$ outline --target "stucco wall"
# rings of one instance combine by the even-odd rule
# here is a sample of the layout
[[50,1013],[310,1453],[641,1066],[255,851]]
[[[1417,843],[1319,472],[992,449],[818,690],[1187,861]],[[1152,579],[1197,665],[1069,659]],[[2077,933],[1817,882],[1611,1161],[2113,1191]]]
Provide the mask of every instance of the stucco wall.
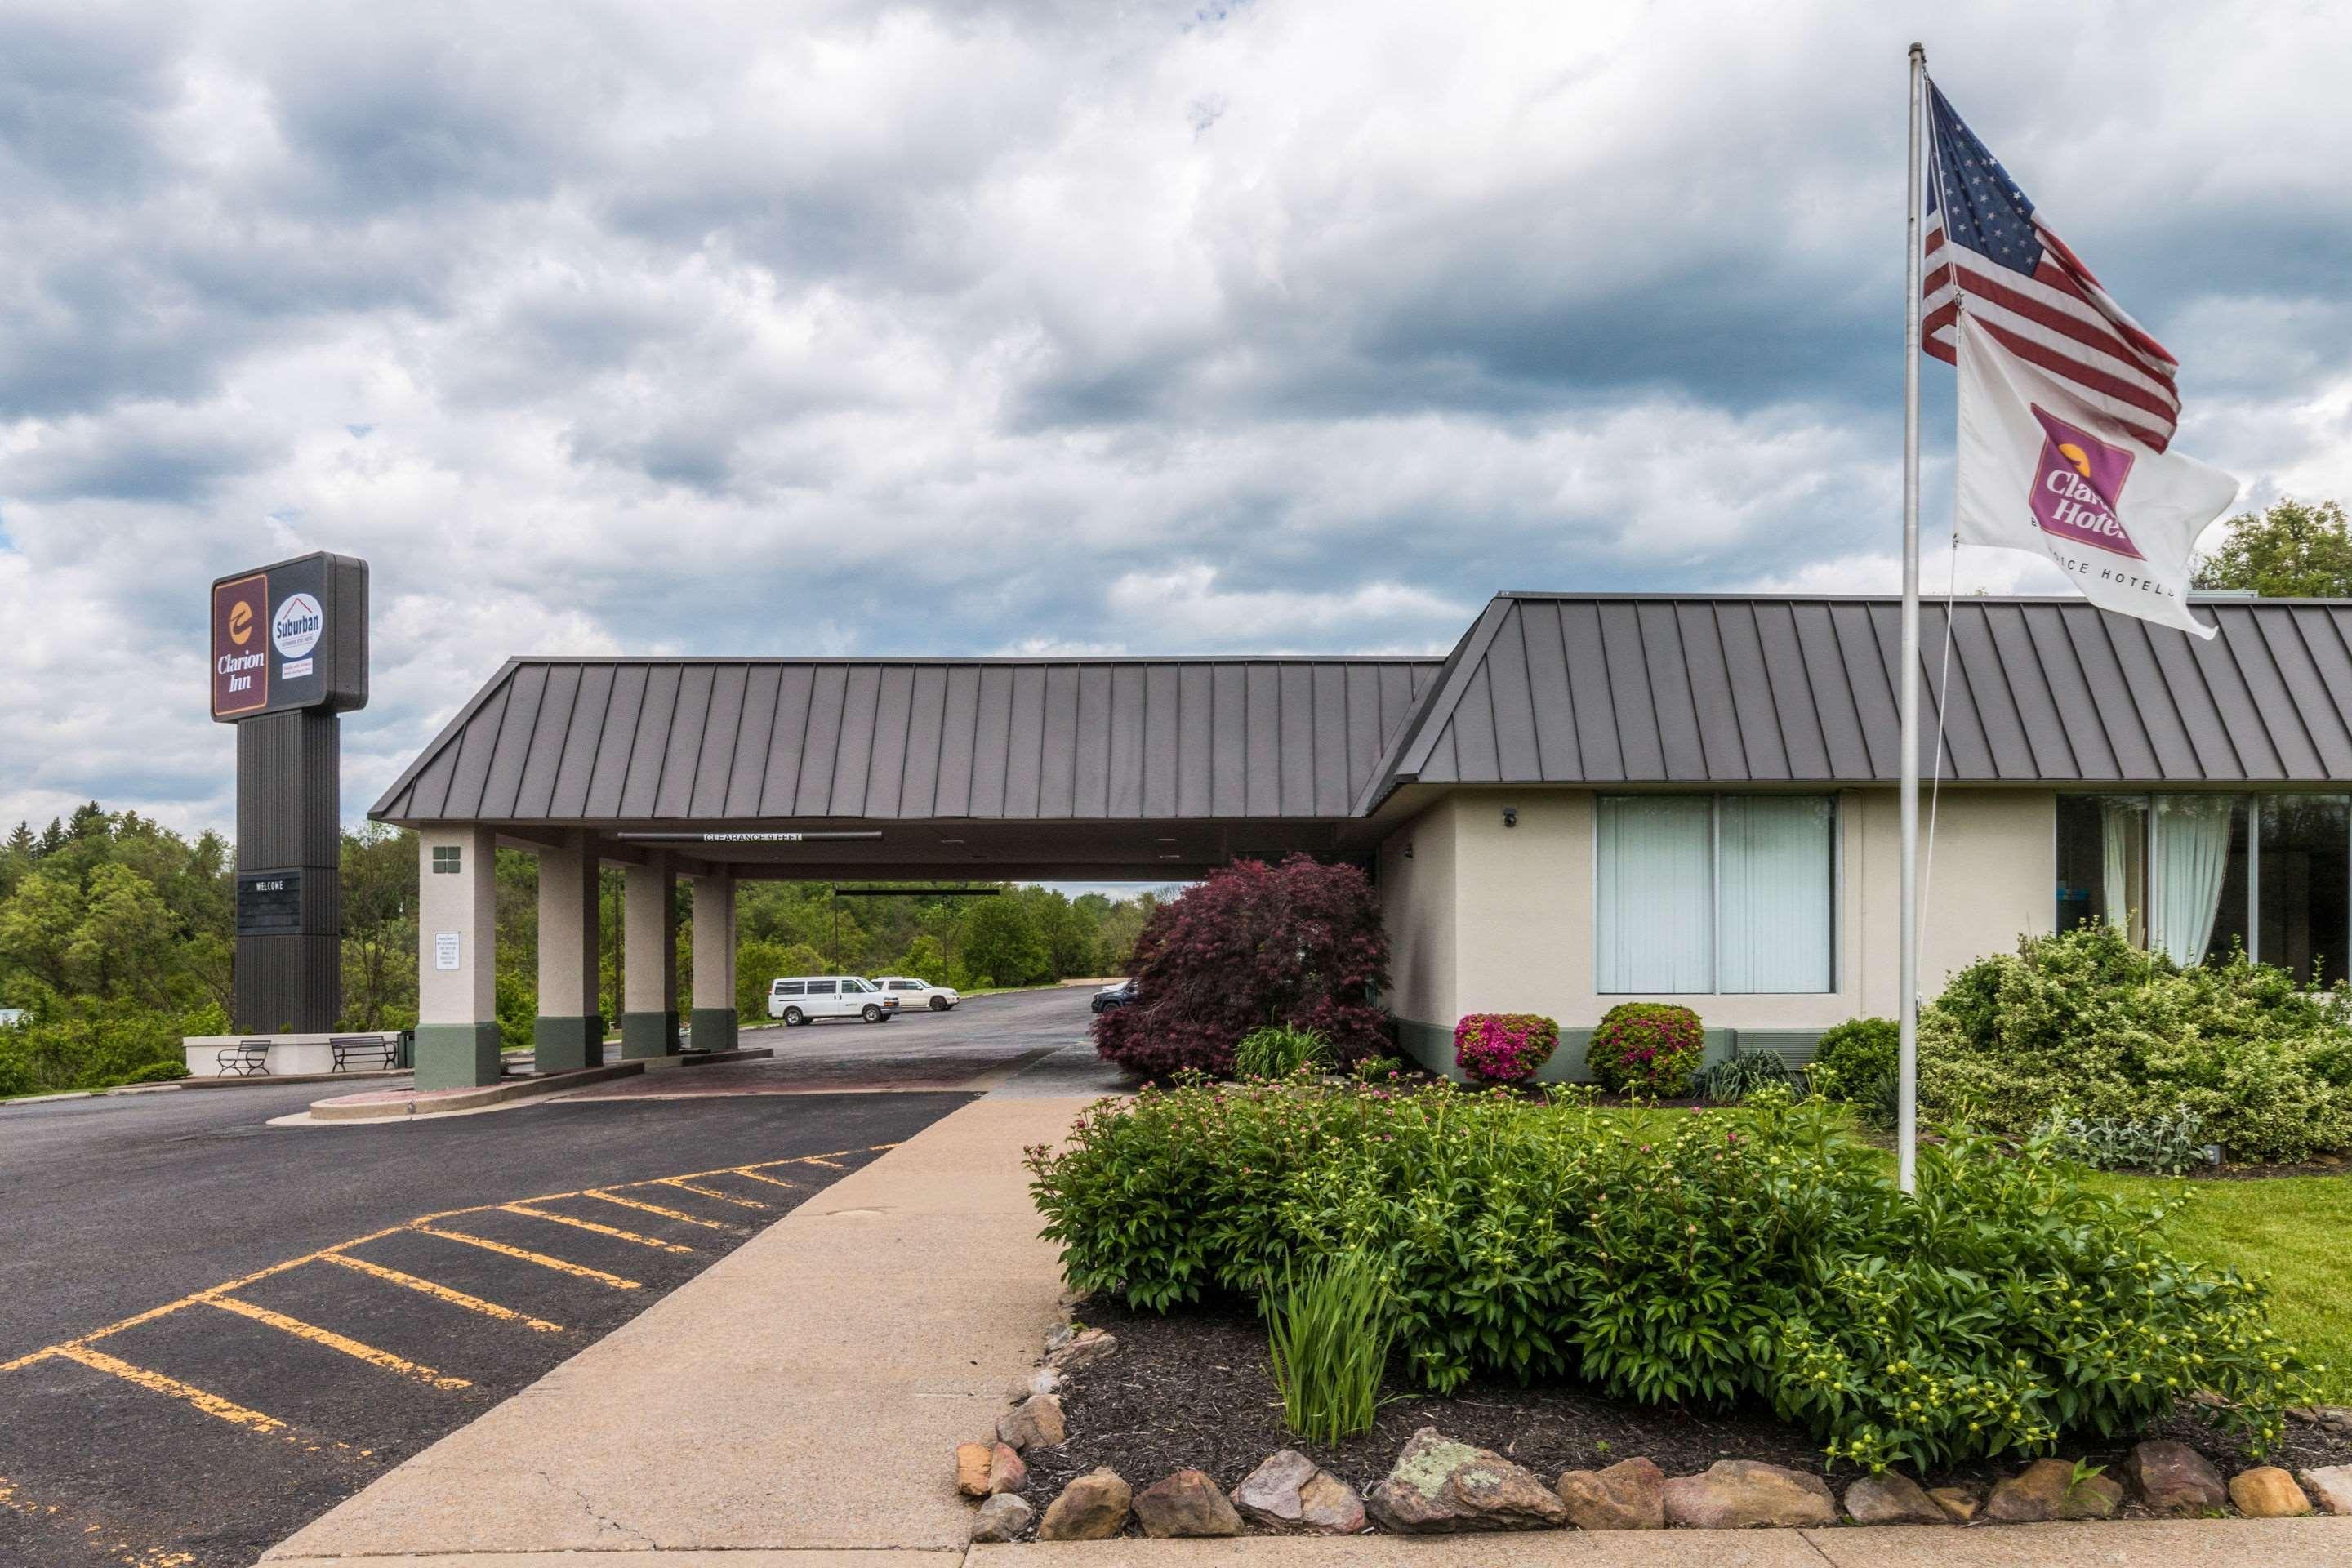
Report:
[[[1862,1013],[1893,1016],[1896,997],[1897,815],[1894,790],[1847,791],[1840,794],[1835,991],[1803,994],[1603,995],[1594,991],[1593,889],[1594,795],[1586,790],[1457,790],[1384,842],[1379,866],[1397,977],[1391,999],[1408,1047],[1427,1062],[1464,1012],[1531,1010],[1562,1024],[1563,1044],[1545,1077],[1581,1075],[1584,1032],[1621,1000],[1673,1000],[1696,1008],[1721,1050],[1732,1031],[1802,1061],[1819,1030]],[[1941,803],[1930,911],[1923,928],[1922,989],[1932,997],[1951,970],[1985,952],[2008,950],[2022,931],[2049,930],[2053,917],[2054,796],[2048,791],[1946,791]],[[1503,826],[1504,806],[1517,807],[1517,826]]]
[[1407,1048],[1426,1060],[1432,1045],[1424,1037],[1431,1028],[1442,1026],[1450,1034],[1456,987],[1456,908],[1455,803],[1449,797],[1384,840],[1378,855],[1378,882],[1391,943],[1391,984],[1387,1004],[1400,1023]]

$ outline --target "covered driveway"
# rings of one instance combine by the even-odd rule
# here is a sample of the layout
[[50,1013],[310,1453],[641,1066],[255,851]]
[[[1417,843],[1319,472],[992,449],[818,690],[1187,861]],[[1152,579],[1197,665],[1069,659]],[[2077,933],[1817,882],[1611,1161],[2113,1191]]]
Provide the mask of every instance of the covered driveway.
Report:
[[419,1088],[494,1082],[499,1070],[494,976],[494,849],[524,847],[539,857],[540,930],[537,1044],[543,1069],[583,1066],[602,1055],[596,883],[602,865],[625,868],[622,952],[624,1057],[656,1059],[679,1054],[674,885],[693,882],[693,1039],[701,1049],[735,1039],[734,885],[739,879],[1192,879],[1240,856],[1369,856],[1374,829],[1357,814],[1442,667],[1431,659],[1252,658],[1172,660],[783,660],[516,658],[502,668],[398,778],[370,816],[418,830],[421,859]]

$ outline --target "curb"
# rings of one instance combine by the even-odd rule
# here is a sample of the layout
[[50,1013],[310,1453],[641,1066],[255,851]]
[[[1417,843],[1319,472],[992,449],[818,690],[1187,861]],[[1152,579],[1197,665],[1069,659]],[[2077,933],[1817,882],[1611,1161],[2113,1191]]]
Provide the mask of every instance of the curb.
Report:
[[309,1114],[317,1121],[329,1121],[393,1119],[478,1109],[519,1100],[557,1093],[614,1079],[638,1074],[644,1070],[643,1061],[628,1061],[457,1091],[416,1091],[396,1098],[356,1101],[348,1096],[312,1102]]
[[407,1077],[414,1069],[405,1068],[340,1073],[195,1077],[171,1081],[177,1087],[205,1089],[344,1082]]

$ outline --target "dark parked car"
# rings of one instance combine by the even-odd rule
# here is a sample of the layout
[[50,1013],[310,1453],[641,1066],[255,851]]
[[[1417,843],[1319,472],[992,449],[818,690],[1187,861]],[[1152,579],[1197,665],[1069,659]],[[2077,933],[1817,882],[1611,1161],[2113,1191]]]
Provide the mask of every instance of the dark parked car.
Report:
[[1131,977],[1114,986],[1102,989],[1094,994],[1091,1002],[1092,1012],[1098,1015],[1112,1009],[1133,1005],[1138,999],[1136,982]]

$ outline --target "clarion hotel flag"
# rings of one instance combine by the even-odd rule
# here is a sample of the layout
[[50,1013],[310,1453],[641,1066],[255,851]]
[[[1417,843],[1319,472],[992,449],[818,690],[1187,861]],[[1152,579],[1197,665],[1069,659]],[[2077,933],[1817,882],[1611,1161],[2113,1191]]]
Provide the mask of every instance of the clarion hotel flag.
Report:
[[2210,466],[2167,450],[2179,414],[2173,358],[2130,318],[2036,215],[2032,202],[1930,85],[1922,349],[1958,365],[1956,532],[1960,542],[2045,553],[2085,596],[2104,607],[2210,638],[2214,631],[2189,613],[2186,600],[2197,537],[2236,498],[2237,481]]

